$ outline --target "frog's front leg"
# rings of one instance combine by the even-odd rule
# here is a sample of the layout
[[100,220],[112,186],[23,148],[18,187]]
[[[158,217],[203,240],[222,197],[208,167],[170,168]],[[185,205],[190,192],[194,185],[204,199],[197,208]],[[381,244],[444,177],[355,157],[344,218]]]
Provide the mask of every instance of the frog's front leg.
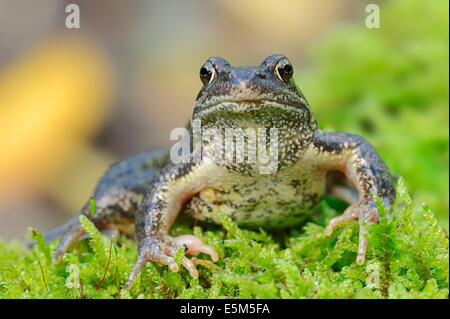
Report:
[[[72,244],[82,238],[84,232],[79,222],[79,216],[82,215],[89,217],[94,224],[99,230],[116,238],[119,231],[123,232],[129,235],[133,234],[133,225],[138,205],[147,190],[156,178],[159,172],[166,163],[168,158],[168,152],[161,150],[152,150],[139,153],[113,164],[99,181],[92,196],[96,203],[96,212],[91,217],[91,201],[87,201],[78,214],[77,214],[62,226],[49,231],[43,235],[47,242],[49,242],[61,236],[62,238],[53,257],[53,262],[57,264]],[[32,246],[35,242],[29,242],[28,247]]]
[[394,178],[390,173],[386,165],[371,145],[361,137],[356,135],[344,133],[324,133],[319,131],[314,138],[310,148],[316,159],[318,169],[326,171],[335,170],[340,171],[345,174],[358,193],[358,198],[357,202],[351,204],[342,215],[331,219],[326,228],[326,232],[329,236],[335,227],[344,223],[355,220],[359,220],[360,226],[359,243],[357,260],[358,264],[364,264],[368,243],[364,236],[367,232],[362,225],[366,223],[379,222],[379,216],[377,208],[372,194],[376,194],[383,202],[386,208],[391,206],[395,198],[395,191],[393,185]]
[[[152,189],[144,198],[138,209],[135,225],[135,234],[138,247],[138,255],[136,263],[130,275],[126,285],[127,289],[131,287],[136,277],[141,271],[148,261],[168,266],[174,272],[178,272],[178,266],[173,257],[178,248],[185,246],[187,254],[197,255],[202,252],[209,255],[213,261],[218,261],[218,255],[212,247],[205,244],[199,239],[192,235],[185,235],[174,238],[167,234],[185,202],[212,182],[215,175],[213,171],[217,166],[210,161],[204,160],[200,163],[183,163],[170,165],[162,171],[158,180],[154,185]],[[193,263],[185,257],[181,263],[189,272],[192,277],[197,277],[198,273]]]

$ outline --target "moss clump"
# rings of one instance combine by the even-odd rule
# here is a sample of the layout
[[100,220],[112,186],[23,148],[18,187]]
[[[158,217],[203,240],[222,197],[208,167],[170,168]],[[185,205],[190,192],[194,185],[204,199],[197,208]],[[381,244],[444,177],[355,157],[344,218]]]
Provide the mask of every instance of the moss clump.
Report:
[[[386,218],[387,213],[380,203],[381,223],[368,225],[370,243],[366,263],[360,266],[355,263],[358,238],[358,224],[354,223],[338,228],[332,236],[325,236],[324,229],[328,220],[342,212],[342,203],[325,198],[319,205],[320,213],[313,216],[311,221],[302,228],[294,228],[280,234],[257,230],[240,229],[227,215],[220,215],[223,228],[203,225],[192,227],[192,221],[178,222],[172,230],[172,235],[193,233],[217,250],[221,260],[215,264],[209,261],[198,266],[200,277],[193,280],[185,269],[173,274],[166,266],[155,268],[154,263],[148,263],[131,290],[123,290],[124,285],[136,259],[136,246],[134,241],[122,237],[115,243],[100,234],[88,219],[83,216],[79,220],[90,237],[82,241],[63,257],[63,261],[56,266],[50,262],[58,242],[45,244],[41,234],[35,230],[30,230],[30,237],[38,243],[32,250],[26,251],[17,243],[5,243],[0,240],[0,298],[448,298],[449,278],[449,241],[446,233],[438,224],[432,212],[426,206],[414,207],[401,178],[397,187],[398,198],[391,212],[392,219]],[[179,264],[184,253],[180,249],[175,259]]]

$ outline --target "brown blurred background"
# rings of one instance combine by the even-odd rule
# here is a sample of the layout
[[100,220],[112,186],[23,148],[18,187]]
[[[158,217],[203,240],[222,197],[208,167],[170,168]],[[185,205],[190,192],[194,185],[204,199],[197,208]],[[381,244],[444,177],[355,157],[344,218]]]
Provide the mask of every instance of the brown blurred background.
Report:
[[[358,19],[363,15],[366,2],[355,0],[325,1],[310,0],[304,1],[234,0],[122,1],[0,0],[0,237],[4,239],[23,238],[29,225],[44,231],[60,224],[77,211],[89,196],[97,180],[111,162],[141,150],[170,145],[169,134],[173,128],[185,126],[189,117],[195,97],[200,87],[198,71],[202,63],[210,56],[222,56],[235,65],[258,64],[271,53],[286,53],[298,71],[308,64],[305,54],[307,48],[338,25]],[[80,29],[67,29],[65,8],[71,2],[80,6]]]

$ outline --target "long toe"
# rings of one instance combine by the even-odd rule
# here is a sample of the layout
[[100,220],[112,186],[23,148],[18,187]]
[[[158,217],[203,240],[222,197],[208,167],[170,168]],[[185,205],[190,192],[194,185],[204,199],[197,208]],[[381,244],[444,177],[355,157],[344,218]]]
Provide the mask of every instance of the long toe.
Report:
[[210,246],[203,243],[198,237],[191,235],[183,235],[176,238],[175,239],[176,246],[179,247],[183,245],[187,247],[186,254],[194,255],[195,256],[200,253],[204,253],[210,256],[214,262],[218,261],[218,255],[214,248]]

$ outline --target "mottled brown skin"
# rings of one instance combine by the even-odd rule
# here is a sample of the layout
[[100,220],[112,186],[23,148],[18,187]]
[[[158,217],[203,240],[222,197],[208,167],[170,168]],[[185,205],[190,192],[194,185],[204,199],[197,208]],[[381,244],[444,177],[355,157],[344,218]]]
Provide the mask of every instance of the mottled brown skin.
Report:
[[[167,151],[154,151],[144,152],[112,165],[98,184],[93,196],[97,204],[97,211],[92,218],[92,222],[103,231],[119,230],[130,234],[134,232],[138,246],[138,259],[126,285],[130,289],[136,277],[148,261],[166,265],[173,271],[178,271],[178,267],[173,258],[175,251],[184,244],[187,254],[195,255],[202,253],[209,254],[214,262],[219,259],[213,248],[203,243],[195,236],[185,235],[174,238],[168,235],[170,229],[179,212],[183,211],[200,220],[218,223],[217,210],[227,214],[240,225],[276,228],[299,224],[308,217],[324,193],[346,200],[351,204],[342,215],[331,220],[325,231],[330,235],[336,226],[349,221],[358,220],[360,224],[360,235],[357,263],[364,263],[367,246],[364,223],[377,222],[379,218],[373,195],[379,196],[387,207],[393,203],[395,195],[392,175],[378,154],[362,137],[345,133],[325,133],[318,129],[316,121],[306,100],[293,81],[291,63],[282,55],[268,56],[259,66],[233,67],[223,58],[211,58],[203,65],[200,75],[204,85],[198,95],[195,103],[191,120],[200,119],[203,128],[244,128],[275,127],[279,129],[278,170],[273,174],[260,174],[258,163],[215,163],[210,156],[203,156],[200,162],[173,164],[169,159]],[[59,262],[64,252],[83,235],[77,215],[65,225],[44,235],[49,240],[63,236],[53,259],[54,263]],[[199,275],[192,261],[185,257],[182,264],[194,277]],[[88,200],[79,214],[89,215],[90,205]],[[203,146],[214,150],[213,143]]]

